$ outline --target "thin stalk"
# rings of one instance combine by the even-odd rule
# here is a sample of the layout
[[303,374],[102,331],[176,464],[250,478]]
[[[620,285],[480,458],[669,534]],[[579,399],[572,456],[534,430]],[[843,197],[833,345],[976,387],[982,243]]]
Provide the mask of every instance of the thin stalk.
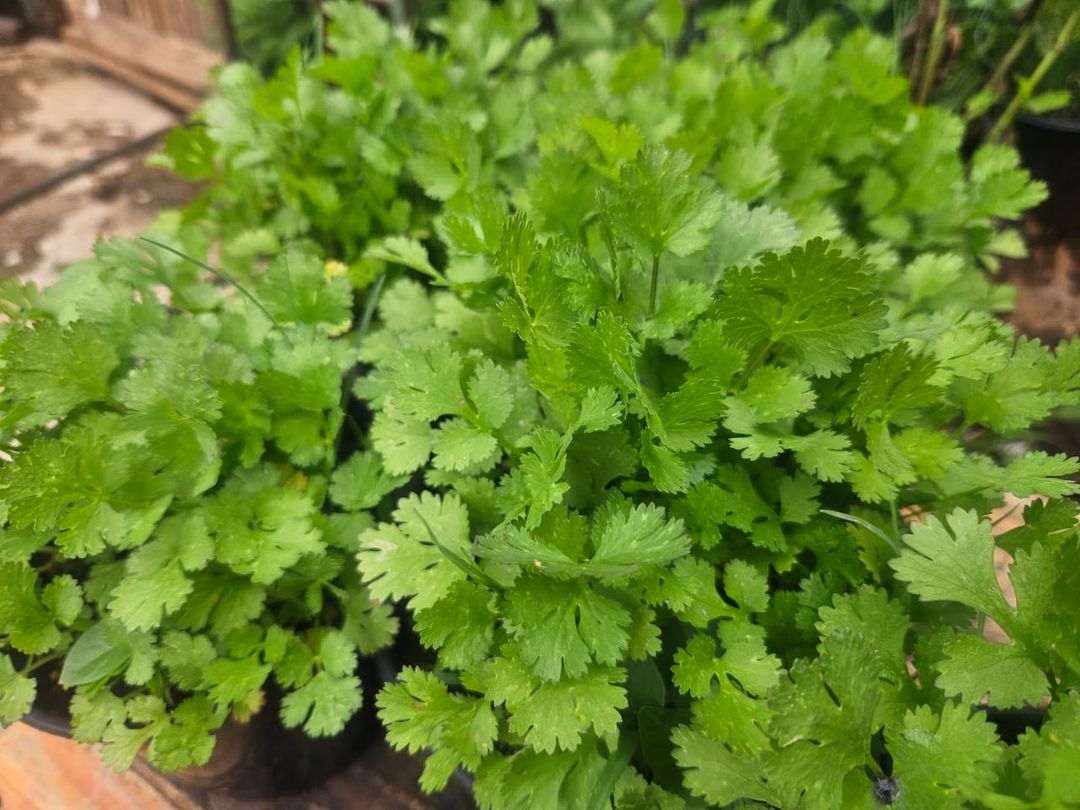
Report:
[[866,520],[857,516],[846,513],[828,509],[820,509],[819,511],[823,514],[855,524],[865,529],[880,539],[897,554],[901,553],[900,542],[896,539],[892,538],[878,527]]
[[[923,3],[919,3],[915,11],[914,24],[914,37],[915,41],[914,52],[912,57],[909,81],[912,88],[916,88],[919,83],[927,44],[925,31],[921,22],[922,12],[921,7]],[[897,59],[901,58],[898,48]]]
[[1034,35],[1034,25],[1030,23],[1021,31],[1019,36],[999,63],[985,84],[976,95],[995,90],[1003,85],[1011,68],[1019,58],[1030,42]]
[[1018,112],[1030,99],[1034,91],[1061,54],[1071,42],[1074,33],[1080,23],[1080,8],[1076,8],[1071,14],[1063,26],[1050,50],[1046,53],[1027,81],[1019,87],[1016,94],[987,136],[989,143],[998,140],[1010,125]]
[[938,0],[938,5],[931,34],[927,59],[922,71],[917,98],[917,103],[923,107],[927,104],[934,82],[935,75],[941,57],[945,39],[945,30],[948,12],[948,0]]
[[653,316],[656,310],[659,270],[659,264],[660,258],[658,254],[653,255],[651,278],[649,310],[649,317]]
[[615,786],[626,770],[638,746],[637,741],[638,733],[625,733],[620,736],[619,744],[614,752],[610,755],[595,782],[587,804],[587,810],[599,810],[610,805]]
[[206,263],[188,255],[164,243],[144,236],[139,236],[141,240],[152,244],[188,261],[193,263],[234,287],[247,298],[268,317],[275,327],[280,327],[279,323],[270,312],[252,292],[220,270]]
[[62,658],[64,654],[60,652],[54,652],[37,659],[23,668],[20,675],[27,676],[43,666],[47,664]]
[[733,392],[741,391],[743,386],[765,357],[770,350],[774,347],[775,343],[770,340],[761,347],[740,375],[731,390]]

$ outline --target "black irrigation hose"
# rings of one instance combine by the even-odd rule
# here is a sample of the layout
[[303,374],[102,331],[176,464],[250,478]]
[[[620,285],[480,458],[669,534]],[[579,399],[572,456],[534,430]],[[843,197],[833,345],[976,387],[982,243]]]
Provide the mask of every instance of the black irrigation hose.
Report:
[[171,123],[142,137],[124,144],[109,152],[85,160],[14,193],[10,196],[0,200],[0,214],[43,194],[64,183],[114,160],[150,147],[169,131],[175,127],[176,123]]

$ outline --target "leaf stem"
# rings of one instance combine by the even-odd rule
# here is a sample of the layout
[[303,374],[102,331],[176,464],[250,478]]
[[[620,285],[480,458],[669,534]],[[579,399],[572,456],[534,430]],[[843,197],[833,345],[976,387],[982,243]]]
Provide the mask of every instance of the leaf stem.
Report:
[[596,780],[586,806],[587,810],[599,810],[610,806],[610,801],[616,785],[628,766],[633,755],[637,748],[636,733],[623,733],[620,737],[618,746],[608,758]]
[[206,270],[225,282],[233,286],[253,303],[257,308],[263,312],[276,327],[280,328],[280,324],[256,296],[244,286],[220,270],[206,263],[188,255],[166,244],[145,236],[140,236],[139,239],[161,248]]
[[654,254],[652,264],[650,293],[649,308],[649,316],[651,317],[655,314],[656,308],[660,259],[659,254]]
[[1016,94],[986,137],[988,142],[993,142],[999,139],[1010,125],[1018,112],[1030,100],[1035,89],[1052,67],[1057,59],[1070,43],[1075,30],[1080,23],[1080,8],[1076,8],[1071,14],[1062,27],[1052,47],[1045,54],[1027,81],[1019,84]]
[[945,38],[945,29],[948,13],[948,0],[938,0],[938,4],[931,34],[928,55],[920,77],[920,83],[916,101],[921,106],[926,106],[933,86],[935,76],[942,52]]
[[898,555],[901,551],[898,540],[892,538],[878,527],[866,520],[857,516],[842,512],[826,509],[818,510],[823,514],[855,524],[869,531],[875,536],[882,540]]
[[775,344],[771,339],[761,347],[740,375],[735,384],[732,390],[736,392],[742,389],[748,379]]
[[64,653],[55,650],[53,653],[34,660],[22,669],[20,674],[26,676],[32,673],[36,670],[45,665],[63,657]]
[[976,95],[989,92],[999,93],[997,88],[1001,88],[1005,81],[1009,71],[1030,42],[1034,34],[1034,25],[1029,23],[1022,31],[1009,50],[996,67],[987,81]]

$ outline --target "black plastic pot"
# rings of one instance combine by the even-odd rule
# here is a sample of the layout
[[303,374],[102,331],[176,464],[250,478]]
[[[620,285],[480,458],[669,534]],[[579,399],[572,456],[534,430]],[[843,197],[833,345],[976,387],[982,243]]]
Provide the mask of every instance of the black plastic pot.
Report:
[[1058,236],[1080,232],[1080,120],[1059,116],[1021,114],[1016,120],[1017,147],[1024,165],[1034,177],[1045,182],[1049,190],[1049,197],[1033,211],[1035,218]]
[[[364,706],[349,722],[340,734],[326,738],[310,738],[301,729],[284,729],[279,719],[281,692],[270,686],[263,709],[246,724],[230,720],[218,731],[213,755],[205,765],[162,775],[198,802],[207,803],[223,799],[258,800],[291,796],[314,788],[351,764],[368,745],[382,739],[382,731],[375,714],[374,700],[380,686],[394,677],[395,667],[387,655],[361,660],[358,673],[364,685]],[[67,710],[68,694],[44,681],[39,683],[39,699],[24,722],[37,730],[70,738],[70,720]],[[151,770],[150,764],[140,758],[137,767]]]
[[1021,707],[1003,709],[991,707],[984,708],[988,720],[996,727],[999,738],[1007,744],[1015,744],[1020,736],[1028,730],[1038,731],[1046,720],[1047,710],[1043,708],[1025,706]]

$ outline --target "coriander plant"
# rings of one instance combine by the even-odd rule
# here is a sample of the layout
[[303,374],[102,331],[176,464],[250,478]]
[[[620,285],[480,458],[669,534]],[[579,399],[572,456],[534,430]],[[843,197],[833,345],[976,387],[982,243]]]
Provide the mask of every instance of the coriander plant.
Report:
[[[1050,351],[954,300],[955,259],[930,253],[908,262],[842,251],[819,238],[801,239],[782,211],[733,201],[683,153],[646,142],[629,127],[618,131],[625,149],[592,152],[566,177],[584,177],[594,202],[576,228],[538,227],[529,193],[511,202],[493,188],[457,196],[439,222],[446,271],[428,289],[408,279],[391,284],[379,303],[382,326],[360,350],[373,369],[357,388],[377,408],[371,438],[389,475],[423,474],[427,490],[400,499],[391,519],[361,534],[358,568],[375,598],[406,601],[422,643],[438,654],[432,669],[408,668],[377,699],[392,744],[410,750],[431,749],[421,784],[437,790],[457,767],[475,773],[475,794],[482,808],[874,807],[882,796],[903,807],[1058,807],[1080,799],[1068,765],[1080,752],[1080,645],[1073,629],[1080,548],[1072,502],[1077,460],[1038,452],[1010,456],[994,437],[1012,437],[1080,395],[1080,342]],[[983,707],[1048,706],[1047,722],[1010,745],[999,739]],[[987,515],[1007,494],[1056,498],[1027,507],[1025,526],[995,539]],[[1011,602],[995,574],[995,549],[1011,553]],[[565,183],[567,198],[585,195],[577,183]],[[993,621],[1006,636],[984,632]]]
[[40,696],[47,711],[64,712],[66,702],[49,701],[63,687],[76,689],[69,705],[74,739],[104,743],[103,758],[116,769],[127,767],[145,745],[150,762],[167,771],[207,762],[214,746],[214,733],[229,716],[242,720],[261,710],[269,683],[282,692],[281,721],[315,736],[337,733],[362,704],[356,659],[388,644],[397,627],[388,607],[374,602],[352,566],[358,532],[372,523],[367,511],[398,483],[347,432],[343,378],[353,366],[360,327],[353,328],[353,290],[336,268],[306,254],[286,252],[242,291],[209,282],[198,266],[148,242],[115,241],[99,243],[94,257],[66,269],[60,282],[42,291],[5,279],[0,296],[5,319],[0,347],[0,421],[5,451],[0,473],[0,723],[6,726],[24,716]]

